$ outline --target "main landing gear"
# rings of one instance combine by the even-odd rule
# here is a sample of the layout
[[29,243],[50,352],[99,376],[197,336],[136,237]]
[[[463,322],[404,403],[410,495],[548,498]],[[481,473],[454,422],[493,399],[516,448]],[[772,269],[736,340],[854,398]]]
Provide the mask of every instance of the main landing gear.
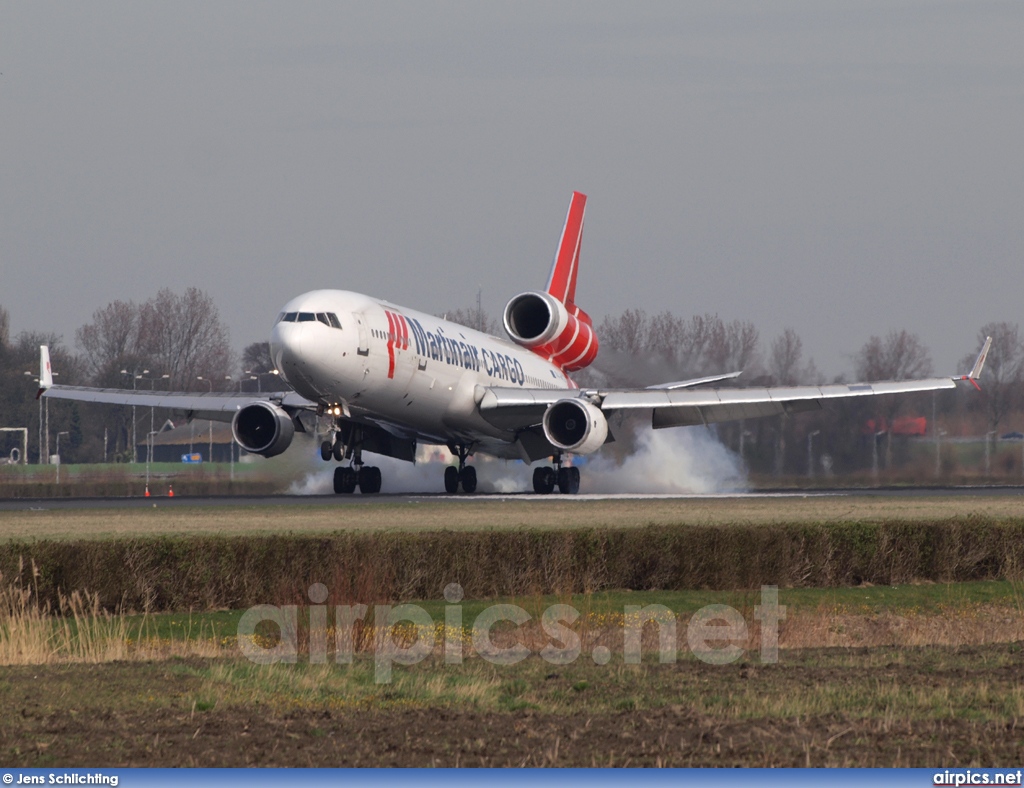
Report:
[[578,468],[573,466],[561,467],[562,460],[561,455],[554,455],[554,466],[542,466],[535,469],[533,476],[533,487],[536,494],[551,494],[556,486],[561,494],[578,494],[580,484],[580,472]]
[[381,492],[382,476],[379,468],[363,465],[361,454],[361,437],[358,427],[352,427],[347,430],[339,430],[334,432],[331,440],[322,442],[320,449],[321,456],[324,461],[335,460],[341,462],[347,459],[351,460],[351,465],[335,468],[333,480],[333,489],[336,494],[353,494],[357,488],[364,494],[375,494]]
[[450,494],[457,494],[460,485],[465,493],[474,493],[477,488],[477,475],[475,467],[466,465],[466,461],[471,451],[472,446],[450,444],[448,449],[459,458],[459,466],[446,466],[444,474],[445,491]]

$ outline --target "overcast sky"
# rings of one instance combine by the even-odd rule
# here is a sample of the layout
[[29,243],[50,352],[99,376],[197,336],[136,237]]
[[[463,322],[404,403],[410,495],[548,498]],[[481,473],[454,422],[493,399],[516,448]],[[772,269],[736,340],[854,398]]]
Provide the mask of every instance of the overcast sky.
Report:
[[355,290],[432,313],[472,304],[480,287],[486,308],[495,315],[516,292],[543,287],[572,189],[589,194],[577,301],[597,319],[631,307],[754,321],[764,346],[788,325],[797,330],[820,369],[830,376],[853,368],[850,357],[872,335],[907,327],[931,348],[937,371],[953,373],[984,322],[1021,321],[1024,275],[1024,2],[665,2],[493,3],[19,2],[0,0],[0,303],[11,312],[12,330],[54,331],[73,346],[75,329],[111,299],[145,300],[162,287],[200,286],[215,297],[236,348],[265,338],[280,306],[299,292],[324,286]]

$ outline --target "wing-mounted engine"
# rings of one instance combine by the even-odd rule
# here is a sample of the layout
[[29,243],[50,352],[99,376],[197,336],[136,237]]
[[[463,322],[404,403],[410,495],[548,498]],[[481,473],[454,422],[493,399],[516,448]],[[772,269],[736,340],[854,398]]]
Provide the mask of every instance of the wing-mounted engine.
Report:
[[608,435],[608,426],[606,418],[601,410],[590,402],[580,399],[563,399],[549,406],[543,415],[542,425],[545,437],[552,445],[561,450],[578,454],[588,454],[598,450],[606,442]]
[[568,371],[583,369],[594,361],[598,351],[598,340],[593,328],[591,319],[587,314],[570,302],[566,304],[548,292],[527,292],[516,296],[509,301],[504,311],[503,319],[505,330],[513,341]]
[[295,424],[287,411],[271,402],[263,401],[256,401],[243,407],[236,412],[232,420],[232,432],[235,440],[242,448],[251,453],[269,457],[283,453],[291,443],[295,432]]

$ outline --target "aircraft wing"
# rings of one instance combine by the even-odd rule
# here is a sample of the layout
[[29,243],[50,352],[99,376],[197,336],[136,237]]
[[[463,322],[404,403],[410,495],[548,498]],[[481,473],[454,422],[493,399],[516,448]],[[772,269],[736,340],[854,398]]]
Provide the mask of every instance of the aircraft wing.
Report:
[[934,378],[924,380],[786,387],[739,389],[715,389],[704,391],[677,391],[609,392],[602,402],[602,410],[653,409],[653,428],[706,424],[821,409],[826,400],[904,393],[931,391],[957,387],[956,378]]
[[588,399],[606,413],[623,410],[649,409],[653,411],[652,426],[656,428],[706,424],[821,409],[827,400],[952,389],[963,384],[977,385],[991,341],[985,343],[971,372],[965,375],[916,380],[786,387],[711,389],[665,388],[588,390],[573,390],[488,388],[479,401],[480,412],[487,421],[497,427],[515,431],[539,425],[546,408],[561,400],[578,397]]
[[275,402],[287,410],[315,410],[315,404],[293,391],[253,393],[211,392],[201,392],[197,393],[148,391],[56,385],[52,385],[41,390],[39,395],[47,398],[106,404],[163,408],[186,412],[189,418],[197,418],[230,422],[236,411],[247,405],[259,400]]

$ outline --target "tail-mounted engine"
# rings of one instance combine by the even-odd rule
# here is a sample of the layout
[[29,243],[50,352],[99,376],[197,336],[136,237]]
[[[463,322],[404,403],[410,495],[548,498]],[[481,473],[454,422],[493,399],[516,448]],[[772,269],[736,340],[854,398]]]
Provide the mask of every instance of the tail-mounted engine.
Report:
[[589,316],[573,304],[566,305],[550,294],[543,292],[527,292],[516,296],[509,301],[505,309],[503,319],[505,330],[513,341],[568,371],[583,369],[594,361],[598,351],[598,341]]
[[553,404],[545,411],[542,422],[544,434],[548,441],[560,450],[580,454],[589,454],[599,449],[606,441],[608,434],[608,424],[603,412],[593,404],[583,399],[563,399]]
[[256,401],[238,410],[232,420],[232,432],[235,440],[242,448],[251,453],[269,457],[283,453],[289,446],[294,436],[295,426],[290,415],[282,408],[270,402],[264,401]]

